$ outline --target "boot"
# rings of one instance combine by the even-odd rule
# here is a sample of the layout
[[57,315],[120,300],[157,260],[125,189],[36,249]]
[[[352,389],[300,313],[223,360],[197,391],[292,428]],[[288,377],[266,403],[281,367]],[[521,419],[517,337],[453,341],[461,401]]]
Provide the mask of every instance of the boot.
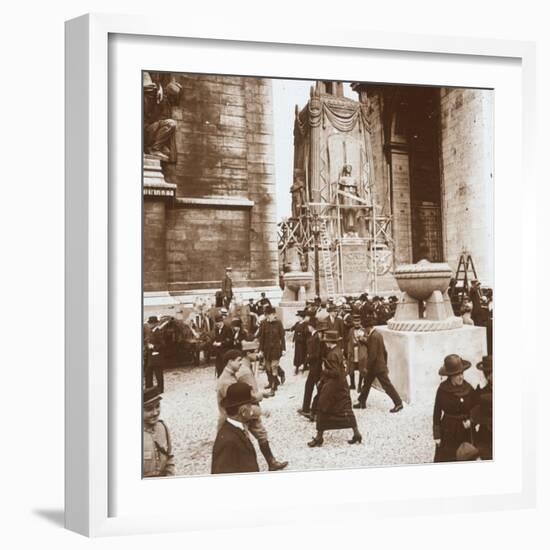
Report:
[[268,379],[268,383],[265,387],[264,385],[264,389],[272,389],[273,382],[272,381],[272,374],[268,371],[266,371],[267,379]]
[[271,389],[274,394],[277,390],[280,383],[278,377],[274,375],[271,375],[271,381],[272,379],[271,388]]
[[278,375],[280,378],[280,383],[281,385],[285,383],[286,378],[284,370],[279,366],[278,369]]
[[351,371],[349,375],[350,379],[350,389],[355,389],[355,371]]
[[269,471],[275,471],[284,469],[288,465],[288,461],[278,462],[274,457],[270,448],[269,442],[266,441],[259,444],[260,450],[266,461],[268,465]]

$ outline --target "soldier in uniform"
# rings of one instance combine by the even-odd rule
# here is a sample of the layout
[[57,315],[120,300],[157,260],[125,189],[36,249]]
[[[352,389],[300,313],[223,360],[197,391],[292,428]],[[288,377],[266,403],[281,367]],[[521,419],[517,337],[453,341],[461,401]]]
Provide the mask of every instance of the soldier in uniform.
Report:
[[157,387],[149,387],[144,390],[143,403],[144,410],[143,415],[143,477],[158,477],[171,476],[175,475],[175,466],[169,430],[164,422],[159,419],[160,411],[160,404],[161,396]]
[[275,309],[271,306],[266,306],[265,311],[267,318],[261,323],[258,336],[259,342],[259,349],[265,361],[265,368],[271,390],[275,393],[279,385],[284,383],[285,377],[283,369],[280,366],[280,359],[286,350],[285,331],[281,322],[275,315]]
[[233,296],[233,283],[231,275],[232,273],[232,267],[226,267],[225,276],[222,282],[221,288],[222,296],[223,307],[228,308],[232,300]]

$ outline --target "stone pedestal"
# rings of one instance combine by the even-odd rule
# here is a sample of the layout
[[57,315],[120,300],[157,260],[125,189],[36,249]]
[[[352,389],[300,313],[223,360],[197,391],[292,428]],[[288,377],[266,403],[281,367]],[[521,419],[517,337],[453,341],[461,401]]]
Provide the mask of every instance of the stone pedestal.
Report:
[[359,294],[365,291],[368,285],[368,253],[367,240],[360,238],[343,238],[341,244],[342,253],[343,289],[343,294]]
[[483,375],[475,366],[487,352],[486,341],[486,329],[481,327],[467,326],[451,330],[440,330],[432,332],[417,332],[392,330],[384,326],[380,326],[375,329],[382,334],[388,354],[388,366],[392,382],[405,402],[426,401],[433,402],[438,385],[443,380],[438,374],[438,370],[443,364],[444,356],[455,353],[472,363],[472,367],[465,371],[465,379],[475,387],[483,381]]

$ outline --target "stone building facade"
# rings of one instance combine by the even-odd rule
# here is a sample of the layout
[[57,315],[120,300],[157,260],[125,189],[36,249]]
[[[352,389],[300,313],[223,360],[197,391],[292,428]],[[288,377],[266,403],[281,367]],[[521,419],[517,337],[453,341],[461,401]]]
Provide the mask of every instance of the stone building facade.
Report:
[[190,303],[198,295],[212,295],[220,286],[226,266],[232,266],[234,290],[245,297],[254,289],[254,297],[262,289],[272,296],[279,292],[276,226],[272,99],[271,81],[266,79],[202,75],[172,74],[171,78],[181,86],[181,96],[170,114],[176,122],[177,161],[173,163],[162,162],[162,172],[157,168],[157,178],[149,177],[155,160],[145,159],[143,219],[143,282],[145,307],[174,303]]
[[478,277],[485,285],[492,286],[494,277],[493,253],[494,247],[493,216],[493,92],[489,90],[411,86],[353,84],[353,89],[359,93],[360,101],[367,103],[371,128],[375,185],[382,189],[390,188],[395,264],[416,262],[423,258],[433,261],[446,261],[455,271],[462,251],[470,253],[474,261]]

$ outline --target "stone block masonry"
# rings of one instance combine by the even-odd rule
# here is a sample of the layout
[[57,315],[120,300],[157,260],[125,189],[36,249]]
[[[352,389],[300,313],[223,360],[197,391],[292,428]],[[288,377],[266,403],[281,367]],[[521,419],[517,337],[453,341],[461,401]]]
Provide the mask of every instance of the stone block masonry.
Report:
[[[218,290],[226,265],[232,265],[235,288],[278,287],[278,259],[276,233],[275,183],[271,81],[257,78],[177,74],[172,77],[182,85],[180,103],[173,108],[172,116],[177,121],[176,136],[178,159],[175,165],[163,164],[165,180],[177,185],[176,200],[157,204],[145,197],[144,221],[144,290],[152,292],[188,293],[193,290]],[[236,201],[235,205],[227,204],[228,199]],[[162,218],[160,204],[165,208]]]
[[445,257],[451,268],[456,269],[461,252],[465,247],[472,255],[481,283],[492,285],[494,276],[493,255],[494,244],[493,221],[494,212],[493,207],[494,188],[493,165],[493,91],[449,88],[441,88],[441,142],[442,184],[442,205]]

